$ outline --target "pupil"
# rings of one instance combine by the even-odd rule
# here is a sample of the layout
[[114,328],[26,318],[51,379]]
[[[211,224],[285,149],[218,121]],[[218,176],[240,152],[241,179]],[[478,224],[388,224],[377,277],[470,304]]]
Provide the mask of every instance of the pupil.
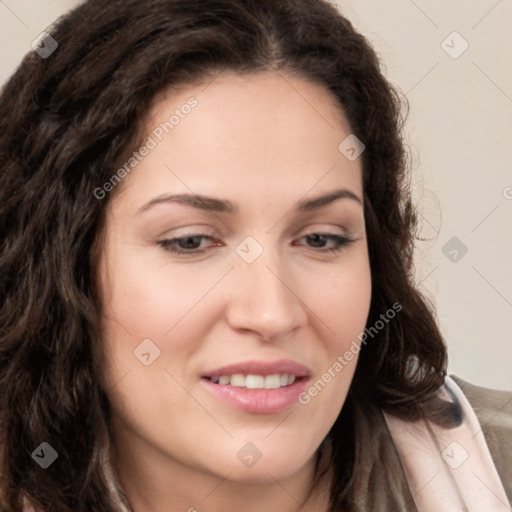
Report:
[[196,240],[196,243],[199,237],[195,236],[191,236],[193,237],[188,237],[182,240],[182,243],[185,244],[186,248],[194,248],[196,247],[190,247],[190,243],[193,246],[197,245],[198,244],[194,244],[194,240]]
[[[315,234],[314,235],[310,235],[310,238],[313,239],[314,244],[316,242],[322,241],[321,240],[323,239],[325,242],[325,239],[323,235]],[[320,245],[322,245],[321,243]]]

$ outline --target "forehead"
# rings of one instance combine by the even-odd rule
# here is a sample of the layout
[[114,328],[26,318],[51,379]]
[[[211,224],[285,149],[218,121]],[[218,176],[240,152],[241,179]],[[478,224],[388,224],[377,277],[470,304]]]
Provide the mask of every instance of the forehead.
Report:
[[152,140],[152,149],[125,181],[136,182],[139,193],[168,192],[218,194],[223,188],[266,195],[272,191],[289,190],[301,195],[321,181],[324,191],[342,185],[352,185],[354,191],[361,190],[361,172],[359,160],[349,161],[337,148],[352,131],[336,99],[325,87],[300,78],[280,73],[246,75],[224,72],[204,82],[164,92],[156,97],[144,123],[145,140]]
[[[252,137],[263,136],[278,132],[290,141],[305,138],[324,137],[339,131],[350,131],[349,125],[336,98],[326,87],[303,78],[279,72],[240,75],[233,72],[224,71],[219,75],[208,78],[198,84],[181,86],[176,90],[164,91],[155,97],[151,108],[145,121],[145,130],[149,133],[163,123],[170,120],[175,113],[180,114],[180,121],[174,125],[173,132],[187,132],[186,125],[193,125],[193,130],[200,130],[201,140],[203,145],[215,139],[221,139],[227,144],[230,139],[240,139],[244,134]],[[186,103],[193,97],[197,103],[190,120],[186,123],[181,123],[183,116],[181,110],[189,110]],[[177,129],[179,124],[183,124],[184,128]]]

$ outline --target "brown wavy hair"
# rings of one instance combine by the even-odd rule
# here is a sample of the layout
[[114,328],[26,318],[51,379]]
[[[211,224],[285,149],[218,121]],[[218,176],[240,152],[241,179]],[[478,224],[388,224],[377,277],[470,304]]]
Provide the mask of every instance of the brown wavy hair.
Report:
[[[156,95],[174,87],[195,83],[228,69],[243,74],[265,72],[290,73],[321,85],[335,95],[354,132],[367,148],[362,155],[364,206],[372,280],[372,294],[368,327],[397,301],[403,309],[362,348],[353,381],[341,413],[318,451],[317,478],[332,468],[331,511],[380,510],[370,489],[382,488],[395,495],[396,510],[407,505],[407,489],[397,488],[396,475],[400,469],[385,447],[388,436],[381,411],[411,419],[420,415],[417,405],[436,393],[446,374],[446,348],[435,319],[433,304],[415,287],[412,262],[417,213],[411,202],[409,161],[402,136],[408,101],[385,78],[377,55],[368,42],[332,4],[322,0],[88,0],[61,18],[48,30],[60,46],[46,59],[31,51],[3,87],[0,98],[0,385],[0,508],[6,512],[21,511],[26,500],[45,512],[121,511],[108,479],[109,405],[100,383],[99,328],[101,309],[95,287],[97,252],[104,223],[104,212],[115,191],[99,201],[92,192],[106,182],[126,153],[140,146],[143,122]],[[31,458],[32,451],[45,440],[59,453],[58,462],[43,470]]]

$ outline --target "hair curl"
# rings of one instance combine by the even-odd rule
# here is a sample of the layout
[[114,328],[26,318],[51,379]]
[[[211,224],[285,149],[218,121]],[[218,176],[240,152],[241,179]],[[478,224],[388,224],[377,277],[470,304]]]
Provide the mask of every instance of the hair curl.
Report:
[[[2,88],[0,100],[0,382],[0,509],[11,512],[22,510],[25,499],[46,512],[120,511],[106,472],[109,414],[109,405],[100,383],[99,320],[102,314],[95,284],[97,253],[106,208],[113,194],[99,201],[92,192],[107,181],[126,152],[136,147],[147,111],[158,92],[199,81],[227,69],[240,73],[278,72],[291,73],[326,87],[336,97],[354,132],[367,146],[362,156],[364,205],[372,280],[372,297],[367,326],[373,325],[395,301],[403,308],[362,350],[346,403],[318,453],[329,455],[317,468],[319,476],[329,467],[335,468],[330,509],[348,511],[377,510],[367,490],[369,485],[394,487],[391,472],[379,443],[386,435],[381,410],[410,419],[419,415],[417,404],[432,396],[446,376],[446,348],[435,319],[433,306],[414,285],[412,260],[415,232],[415,210],[411,202],[407,159],[402,134],[406,102],[384,77],[375,50],[331,4],[324,0],[88,0],[58,20],[49,31],[60,47],[46,60],[31,51]],[[58,463],[43,471],[31,458],[34,448],[47,439],[59,454]]]

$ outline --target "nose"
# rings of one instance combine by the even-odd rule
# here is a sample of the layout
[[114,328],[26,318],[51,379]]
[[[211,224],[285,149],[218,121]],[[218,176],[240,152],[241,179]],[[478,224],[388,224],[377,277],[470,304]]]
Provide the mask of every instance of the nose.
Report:
[[227,313],[227,321],[232,329],[251,333],[268,341],[276,341],[305,325],[307,318],[297,281],[289,270],[285,268],[278,258],[271,259],[267,256],[269,251],[265,250],[255,262],[249,263],[239,259],[231,276],[235,283],[230,298]]

